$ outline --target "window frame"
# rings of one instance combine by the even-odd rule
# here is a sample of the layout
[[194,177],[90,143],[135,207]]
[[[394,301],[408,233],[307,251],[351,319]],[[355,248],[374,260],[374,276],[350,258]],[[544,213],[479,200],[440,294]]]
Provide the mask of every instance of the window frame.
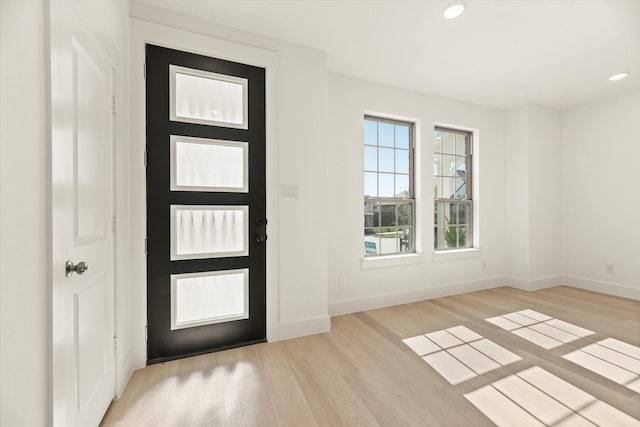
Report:
[[[465,161],[466,179],[466,197],[461,199],[459,198],[437,198],[438,194],[434,192],[434,242],[433,249],[435,253],[444,253],[454,251],[475,249],[474,240],[474,221],[475,217],[474,206],[475,202],[474,195],[474,169],[473,165],[474,159],[474,131],[444,126],[435,125],[434,128],[434,139],[436,131],[468,136],[467,137]],[[452,247],[438,248],[438,224],[436,216],[438,203],[442,206],[449,204],[463,205],[467,206],[467,223],[463,225],[467,226],[465,246],[459,246],[459,235],[457,239],[458,246]],[[443,151],[436,152],[434,148],[434,162],[437,154],[446,155],[452,155]],[[443,178],[445,175],[437,175],[432,173],[432,178]]]
[[[396,172],[396,150],[408,151],[409,157],[409,184],[408,197],[368,196],[364,194],[364,203],[371,202],[376,203],[380,206],[387,205],[395,205],[396,231],[406,228],[398,224],[398,206],[407,204],[411,205],[410,212],[411,218],[409,227],[410,231],[408,238],[409,246],[406,251],[402,251],[402,242],[398,242],[397,252],[368,254],[363,240],[363,256],[365,260],[378,259],[382,257],[392,257],[412,255],[416,255],[417,251],[416,236],[417,219],[416,214],[416,171],[415,167],[416,147],[416,122],[409,120],[392,118],[371,114],[365,114],[363,118],[363,131],[367,121],[374,121],[377,126],[380,122],[395,125],[407,126],[409,134],[409,148],[395,148],[395,129],[394,133],[394,147],[388,147],[379,145],[379,131],[376,132],[376,145],[367,144],[363,134],[363,150],[367,147],[376,147],[376,170],[366,169],[364,156],[363,160],[363,179],[366,173],[376,173],[376,191],[379,195],[380,185],[379,174],[389,174],[394,176],[394,194],[396,189],[395,176],[408,174]],[[380,148],[394,149],[394,165],[393,172],[380,171]],[[382,214],[378,214],[378,224],[370,227],[363,221],[363,239],[366,235],[365,230],[373,228],[381,228]],[[363,219],[367,212],[363,205]]]

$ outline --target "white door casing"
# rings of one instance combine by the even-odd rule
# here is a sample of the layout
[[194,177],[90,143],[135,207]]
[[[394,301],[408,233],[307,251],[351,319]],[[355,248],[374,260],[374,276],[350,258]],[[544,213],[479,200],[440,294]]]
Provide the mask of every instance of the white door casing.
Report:
[[[53,423],[62,426],[98,425],[115,394],[114,331],[114,269],[112,221],[113,211],[113,147],[114,121],[112,105],[115,69],[107,55],[67,1],[50,1],[51,58],[52,206],[52,273],[53,277],[52,304]],[[88,270],[82,275],[75,273],[66,278],[64,265],[68,260],[78,265],[82,260],[88,264]]]

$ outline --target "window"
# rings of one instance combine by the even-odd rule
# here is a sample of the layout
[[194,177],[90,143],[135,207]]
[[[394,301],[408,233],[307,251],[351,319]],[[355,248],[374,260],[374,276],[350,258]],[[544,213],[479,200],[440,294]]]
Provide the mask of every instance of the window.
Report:
[[415,208],[413,176],[414,127],[412,123],[365,116],[364,123],[364,251],[367,257],[402,253],[415,252],[414,234],[415,226]]
[[209,72],[170,64],[169,68],[170,76],[170,120],[189,123],[244,129],[248,129],[248,79],[240,77]]
[[435,128],[434,135],[434,154],[433,179],[435,204],[434,209],[434,246],[436,251],[465,248],[473,247],[472,216],[472,133],[463,131],[440,128]]

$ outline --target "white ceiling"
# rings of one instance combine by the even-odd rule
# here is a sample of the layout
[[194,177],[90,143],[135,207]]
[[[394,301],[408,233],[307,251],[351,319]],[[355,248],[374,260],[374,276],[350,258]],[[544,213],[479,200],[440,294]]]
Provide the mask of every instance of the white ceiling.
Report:
[[[508,108],[529,103],[560,109],[571,107],[591,100],[640,88],[640,0],[467,0],[466,13],[454,20],[443,19],[442,12],[452,1],[330,1],[278,1],[136,0],[136,1],[219,24],[326,51],[329,71],[454,99],[501,108]],[[608,82],[608,76],[621,71],[630,71],[632,75],[619,82]]]

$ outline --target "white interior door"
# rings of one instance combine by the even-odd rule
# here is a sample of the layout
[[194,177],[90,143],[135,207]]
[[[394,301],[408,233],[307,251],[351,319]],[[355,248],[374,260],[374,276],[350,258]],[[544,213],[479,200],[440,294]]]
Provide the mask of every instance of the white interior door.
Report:
[[[54,0],[50,3],[51,55],[52,169],[53,253],[52,268],[53,406],[54,426],[91,426],[99,423],[114,396],[115,385],[114,344],[113,235],[111,225],[113,209],[112,153],[114,129],[112,106],[114,70],[107,55],[75,12],[72,4]],[[75,270],[64,265],[69,262],[76,265]],[[88,268],[83,273],[82,261]]]

